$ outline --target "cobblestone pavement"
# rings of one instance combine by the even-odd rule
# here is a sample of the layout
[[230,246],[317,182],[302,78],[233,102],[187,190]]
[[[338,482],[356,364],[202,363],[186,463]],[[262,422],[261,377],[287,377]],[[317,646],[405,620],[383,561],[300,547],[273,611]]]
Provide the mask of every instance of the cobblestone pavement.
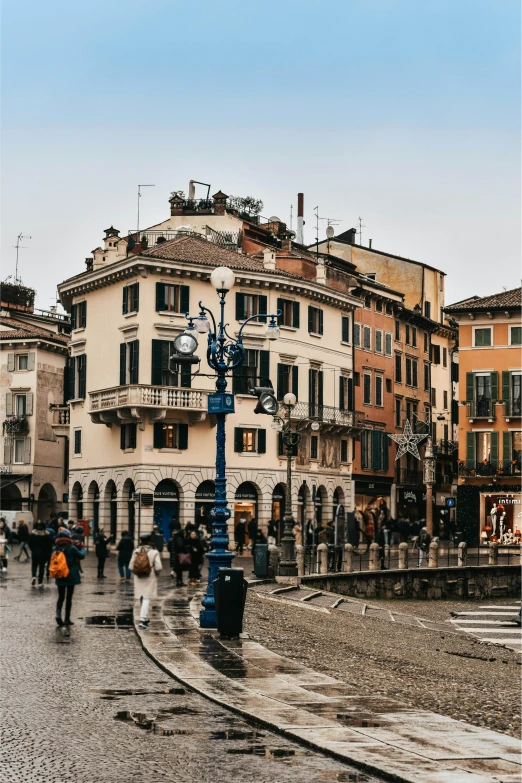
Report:
[[[483,642],[466,633],[458,632],[451,625],[445,630],[444,621],[450,619],[450,611],[470,610],[474,602],[384,601],[370,603],[377,610],[364,615],[359,611],[339,610],[327,614],[324,606],[298,608],[281,594],[281,602],[274,596],[256,594],[260,589],[269,590],[274,587],[266,585],[249,589],[244,628],[249,636],[275,652],[291,657],[316,670],[340,679],[365,691],[399,700],[412,708],[424,709],[515,736],[520,737],[520,655],[515,651]],[[390,609],[405,613],[406,622],[392,622],[389,618]],[[421,628],[415,616],[429,620]],[[331,595],[322,597],[333,601]]]
[[[379,780],[253,725],[185,689],[166,675],[144,654],[131,625],[132,589],[118,583],[114,559],[110,560],[106,570],[110,577],[102,582],[95,578],[95,561],[91,555],[86,561],[84,582],[77,590],[73,607],[74,626],[69,632],[54,625],[55,587],[51,585],[41,592],[30,587],[29,565],[10,562],[8,579],[0,583],[1,623],[1,669],[2,717],[0,736],[2,783],[138,783],[151,779],[155,783],[225,781],[294,783],[340,781],[375,783]],[[169,577],[161,577],[161,590],[171,589]]]

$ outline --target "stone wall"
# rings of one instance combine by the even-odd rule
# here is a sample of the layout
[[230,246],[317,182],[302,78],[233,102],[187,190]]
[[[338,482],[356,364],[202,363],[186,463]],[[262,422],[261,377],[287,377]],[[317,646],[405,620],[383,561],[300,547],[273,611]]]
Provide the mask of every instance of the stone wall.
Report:
[[510,566],[479,566],[427,569],[378,571],[305,576],[300,579],[303,587],[334,592],[338,594],[363,598],[402,598],[425,599],[473,598],[520,597],[521,583],[521,568],[517,565]]

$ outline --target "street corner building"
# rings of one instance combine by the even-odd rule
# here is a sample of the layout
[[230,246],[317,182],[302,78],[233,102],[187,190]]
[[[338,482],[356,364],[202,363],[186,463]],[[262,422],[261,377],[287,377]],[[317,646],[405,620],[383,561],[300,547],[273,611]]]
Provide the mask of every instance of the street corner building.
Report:
[[446,311],[458,325],[459,361],[461,384],[459,430],[459,475],[457,495],[458,525],[469,543],[496,541],[507,544],[520,540],[522,527],[521,464],[522,454],[521,407],[522,359],[522,322],[521,318],[522,288],[518,288],[485,297],[472,297],[447,307]]

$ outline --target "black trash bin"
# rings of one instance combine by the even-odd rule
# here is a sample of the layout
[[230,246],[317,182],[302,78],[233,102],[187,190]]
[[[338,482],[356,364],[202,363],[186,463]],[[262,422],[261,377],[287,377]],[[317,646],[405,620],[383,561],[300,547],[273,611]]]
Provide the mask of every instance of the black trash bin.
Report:
[[268,544],[256,544],[254,551],[254,573],[257,578],[266,578],[268,574],[269,559]]
[[213,583],[214,589],[218,631],[222,636],[231,637],[238,637],[243,629],[243,619],[247,588],[247,583],[244,577],[244,570],[240,568],[221,568],[218,572],[218,577]]

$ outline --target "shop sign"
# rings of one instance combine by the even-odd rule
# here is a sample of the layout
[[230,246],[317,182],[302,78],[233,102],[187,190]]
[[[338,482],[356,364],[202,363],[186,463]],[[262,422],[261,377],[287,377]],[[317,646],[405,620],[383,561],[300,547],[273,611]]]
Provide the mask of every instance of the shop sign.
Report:
[[234,413],[235,410],[234,405],[234,395],[227,393],[216,393],[212,394],[209,394],[207,398],[208,408],[208,413],[214,414],[223,413]]
[[215,496],[215,492],[208,492],[202,491],[204,492],[196,492],[195,496],[196,500],[214,500]]
[[242,492],[236,493],[235,498],[237,500],[244,500],[248,501],[255,502],[257,501],[257,497],[253,492],[245,491],[247,492]]
[[522,504],[522,496],[514,496],[506,497],[498,496],[497,505],[513,505]]
[[389,496],[391,491],[391,484],[377,481],[373,482],[359,481],[355,480],[355,494],[364,494],[380,496]]
[[418,502],[417,493],[413,491],[409,490],[404,490],[403,493],[403,502],[409,504],[414,504]]
[[8,474],[12,474],[12,470],[10,466],[0,466],[0,475]]
[[178,500],[178,493],[175,489],[171,491],[156,491],[154,494],[154,498],[157,499],[174,499]]
[[[273,496],[273,501],[283,501],[284,499],[284,495],[280,493],[274,493]],[[302,497],[301,498],[302,500]]]

